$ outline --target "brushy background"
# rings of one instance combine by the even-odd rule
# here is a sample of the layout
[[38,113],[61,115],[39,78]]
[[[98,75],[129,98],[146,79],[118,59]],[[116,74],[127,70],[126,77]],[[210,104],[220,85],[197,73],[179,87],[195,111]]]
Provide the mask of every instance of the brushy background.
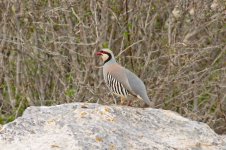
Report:
[[[176,0],[170,1],[164,0],[46,0],[1,0],[0,5],[0,124],[4,124],[13,120],[22,114],[26,107],[33,105],[53,105],[74,102],[96,102],[109,105],[114,103],[114,99],[107,89],[103,81],[101,66],[101,62],[94,54],[103,47],[108,47],[113,50],[119,63],[136,73],[147,84],[148,95],[155,103],[155,108],[161,108],[175,111],[186,117],[207,123],[219,134],[226,133],[226,13],[225,8],[226,4],[224,0]],[[138,100],[133,100],[133,107],[139,107],[142,102]]]

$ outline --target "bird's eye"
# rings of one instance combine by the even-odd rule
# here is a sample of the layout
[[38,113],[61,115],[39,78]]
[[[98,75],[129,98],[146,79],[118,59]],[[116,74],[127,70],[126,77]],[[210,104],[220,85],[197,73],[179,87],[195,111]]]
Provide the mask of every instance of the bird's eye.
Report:
[[104,51],[101,51],[101,53],[106,54],[108,54]]

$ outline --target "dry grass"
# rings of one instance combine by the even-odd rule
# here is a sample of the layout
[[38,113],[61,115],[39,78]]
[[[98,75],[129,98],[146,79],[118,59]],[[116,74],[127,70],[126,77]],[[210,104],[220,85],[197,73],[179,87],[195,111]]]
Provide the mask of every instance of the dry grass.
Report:
[[[75,0],[65,1],[57,0],[53,1],[49,0],[28,1],[2,0],[0,4],[0,43],[0,123],[6,123],[19,116],[28,105],[51,105],[78,101],[95,102],[110,104],[114,102],[112,97],[107,91],[102,79],[102,70],[97,67],[101,63],[93,54],[103,47],[110,47],[116,55],[118,62],[132,70],[142,78],[147,86],[149,96],[155,103],[156,108],[170,109],[195,120],[206,122],[218,133],[226,133],[226,27],[225,21],[226,19],[225,4],[224,0],[213,0],[191,1],[185,0],[166,1],[150,0],[146,1],[126,0],[87,0],[79,1]],[[140,101],[133,101],[135,107],[140,105]]]

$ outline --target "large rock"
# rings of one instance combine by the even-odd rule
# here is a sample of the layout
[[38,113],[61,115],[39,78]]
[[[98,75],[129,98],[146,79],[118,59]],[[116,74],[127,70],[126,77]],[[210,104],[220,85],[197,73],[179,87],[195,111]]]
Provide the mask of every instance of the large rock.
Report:
[[97,104],[77,103],[46,107],[30,107],[24,112],[23,116],[18,118],[11,123],[4,125],[0,132],[0,150],[49,150],[73,150],[82,149],[86,150],[103,149],[109,150],[120,149],[129,149],[172,150],[188,150],[186,149],[197,150],[201,149],[206,150],[221,150],[226,149],[226,144],[224,138],[216,134],[206,124],[190,120],[182,117],[176,113],[166,110],[146,108],[146,109],[121,106],[105,106]]

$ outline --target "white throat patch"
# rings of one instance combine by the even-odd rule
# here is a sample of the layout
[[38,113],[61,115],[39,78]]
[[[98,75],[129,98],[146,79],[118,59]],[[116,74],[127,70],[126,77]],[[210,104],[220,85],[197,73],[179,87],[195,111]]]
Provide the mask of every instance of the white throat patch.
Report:
[[106,54],[102,54],[102,56],[101,56],[103,61],[105,61],[110,57]]

